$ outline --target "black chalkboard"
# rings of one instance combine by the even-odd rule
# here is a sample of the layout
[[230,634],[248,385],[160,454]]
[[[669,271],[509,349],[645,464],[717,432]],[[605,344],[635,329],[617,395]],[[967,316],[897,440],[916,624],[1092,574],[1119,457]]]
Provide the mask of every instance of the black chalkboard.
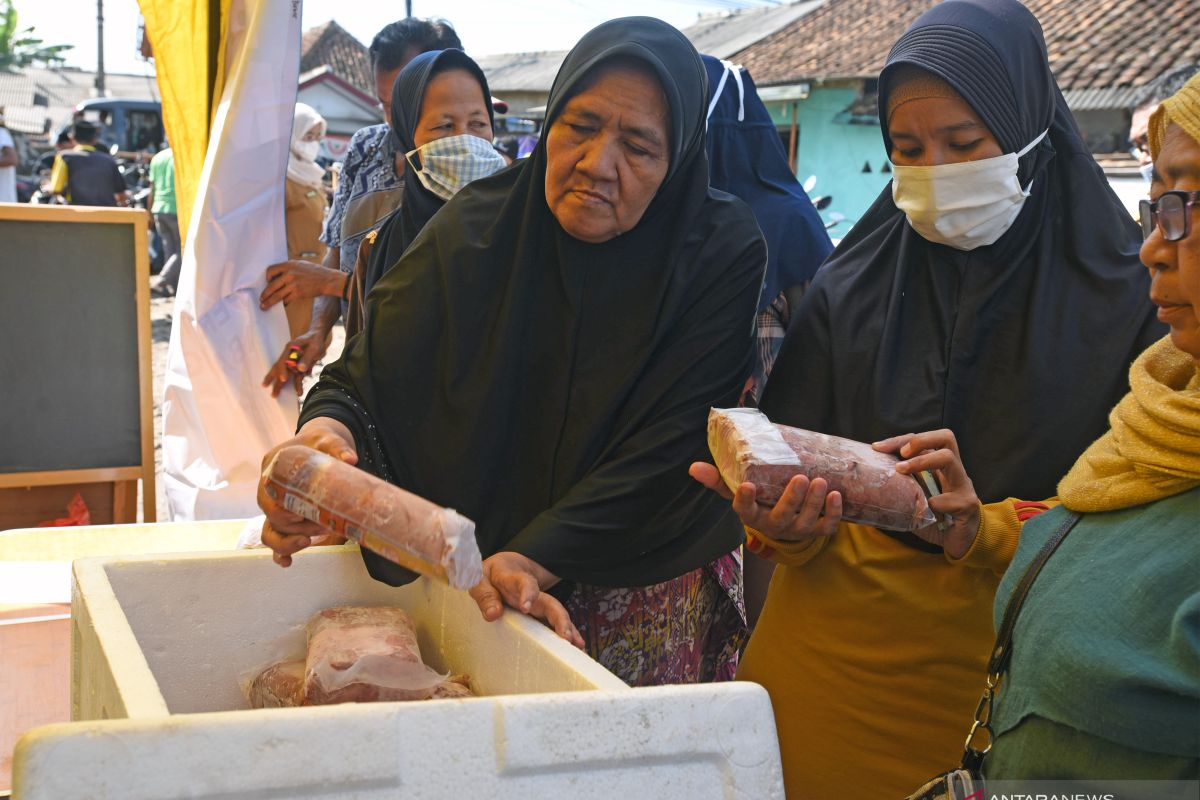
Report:
[[[6,219],[0,214],[0,473],[30,472],[142,466],[137,290],[138,264],[134,223]],[[146,225],[144,216],[130,213],[131,221]]]

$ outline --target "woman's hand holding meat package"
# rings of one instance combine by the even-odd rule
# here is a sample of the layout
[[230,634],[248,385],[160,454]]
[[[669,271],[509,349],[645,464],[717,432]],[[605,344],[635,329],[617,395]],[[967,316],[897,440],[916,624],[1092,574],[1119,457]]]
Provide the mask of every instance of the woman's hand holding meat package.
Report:
[[875,443],[872,447],[882,452],[893,453],[906,460],[900,461],[896,467],[897,472],[913,475],[921,471],[930,471],[935,475],[943,492],[930,500],[930,507],[944,522],[914,531],[917,536],[941,547],[951,558],[961,558],[970,548],[979,530],[981,508],[980,501],[964,468],[954,434],[951,430],[943,429],[919,434],[906,434]]
[[809,479],[801,474],[792,478],[777,503],[769,508],[756,502],[757,489],[753,483],[743,482],[734,493],[726,486],[715,465],[697,461],[690,466],[689,474],[703,485],[730,500],[743,525],[777,541],[802,541],[818,537],[828,537],[836,533],[842,515],[842,499],[839,491],[829,491],[825,478]]
[[313,538],[330,534],[329,530],[279,506],[266,492],[266,472],[277,451],[291,445],[302,445],[330,455],[350,464],[356,464],[358,459],[352,434],[344,424],[329,418],[317,418],[305,423],[295,437],[282,443],[267,453],[262,460],[263,472],[257,492],[257,503],[267,516],[262,535],[262,543],[274,551],[274,561],[284,567],[290,566],[294,554],[312,544]]
[[544,591],[558,583],[560,579],[535,561],[516,552],[501,551],[483,561],[484,579],[469,591],[487,621],[494,621],[500,617],[504,604],[544,621],[562,638],[582,649],[584,642],[564,606],[555,598]]

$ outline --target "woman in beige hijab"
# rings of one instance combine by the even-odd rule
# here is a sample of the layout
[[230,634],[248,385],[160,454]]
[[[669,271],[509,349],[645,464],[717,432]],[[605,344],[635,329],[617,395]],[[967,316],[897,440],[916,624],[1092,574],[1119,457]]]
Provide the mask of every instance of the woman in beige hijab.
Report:
[[[288,259],[320,263],[325,256],[326,246],[319,240],[328,206],[323,181],[326,171],[316,160],[326,129],[326,122],[316,110],[303,103],[296,103],[285,189],[285,211]],[[312,298],[284,303],[289,323],[290,336],[294,337],[308,329],[312,310]]]

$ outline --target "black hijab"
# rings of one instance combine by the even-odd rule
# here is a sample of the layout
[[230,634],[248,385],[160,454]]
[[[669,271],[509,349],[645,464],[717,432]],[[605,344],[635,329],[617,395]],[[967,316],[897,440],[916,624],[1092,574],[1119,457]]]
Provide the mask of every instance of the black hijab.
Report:
[[[529,158],[464,188],[435,216],[368,297],[367,327],[325,371],[304,405],[301,422],[323,415],[340,419],[354,431],[363,465],[389,480],[473,518],[484,556],[506,549],[525,554],[564,579],[609,586],[645,585],[667,580],[708,563],[738,546],[744,533],[726,502],[688,477],[687,463],[706,454],[705,421],[710,405],[733,405],[752,364],[752,323],[765,261],[765,246],[747,206],[709,187],[704,145],[706,77],[699,56],[684,36],[658,19],[630,18],[606,22],[586,35],[566,58],[551,91],[547,113],[549,127],[572,95],[584,89],[592,69],[613,57],[633,57],[656,74],[668,103],[670,164],[663,183],[637,226],[602,244],[586,244],[565,233],[549,210],[544,193],[547,156],[545,136]],[[408,579],[408,573],[365,553],[371,575],[393,584]]]
[[711,185],[743,200],[751,207],[768,246],[768,261],[758,311],[766,309],[783,290],[808,282],[833,248],[820,216],[807,194],[792,172],[776,128],[748,72],[739,68],[739,74],[734,75],[721,60],[705,54],[704,59],[710,88],[710,109],[708,118],[707,145]]
[[[489,88],[484,73],[474,60],[457,48],[423,52],[417,56],[402,69],[393,85],[391,111],[391,135],[394,139],[396,152],[402,156],[416,148],[415,134],[428,84],[437,74],[453,69],[464,69],[478,81],[492,128],[495,123]],[[391,266],[398,262],[403,253],[432,216],[443,206],[445,201],[425,187],[416,175],[410,173],[405,176],[401,206],[384,221],[377,241],[372,249],[364,282],[364,295]]]
[[977,111],[1007,154],[1019,151],[1048,128],[1050,134],[1019,162],[1021,185],[1033,181],[1031,194],[1011,228],[995,244],[964,253],[924,240],[893,204],[890,184],[817,274],[778,357],[761,406],[775,420],[869,442],[896,434],[947,427],[955,431],[966,469],[984,503],[1011,496],[1035,500],[1054,495],[1056,483],[1087,445],[1106,429],[1106,413],[1127,390],[1126,371],[1134,356],[1164,333],[1148,301],[1148,277],[1138,258],[1140,231],[1118,201],[1086,147],[1050,71],[1040,24],[1017,0],[949,0],[923,15],[896,44],[881,75],[879,109],[886,144],[888,78],[902,65],[917,66],[945,80]]

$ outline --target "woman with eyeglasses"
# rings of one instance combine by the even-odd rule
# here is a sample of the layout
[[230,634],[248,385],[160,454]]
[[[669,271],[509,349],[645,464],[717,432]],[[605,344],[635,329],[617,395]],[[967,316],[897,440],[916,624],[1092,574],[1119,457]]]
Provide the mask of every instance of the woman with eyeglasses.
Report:
[[1006,682],[1002,684],[994,713],[995,744],[984,765],[988,779],[1083,779],[1200,780],[1200,80],[1199,73],[1151,117],[1149,138],[1154,167],[1151,200],[1141,203],[1141,221],[1146,237],[1139,254],[1151,277],[1150,297],[1171,332],[1139,356],[1129,371],[1131,390],[1110,413],[1110,429],[1085,451],[1057,487],[1062,506],[1026,524],[1011,567],[997,594],[997,624],[1020,576],[1069,511],[1083,514],[1035,579],[1016,622]]
[[[931,502],[944,524],[908,534],[841,521],[841,497],[821,479],[796,478],[775,507],[756,505],[754,485],[744,483],[731,499],[746,528],[750,547],[778,563],[765,605],[737,675],[767,686],[775,709],[788,796],[820,800],[842,796],[901,797],[959,760],[994,639],[992,612],[996,588],[1014,552],[1024,520],[1046,509],[1057,482],[1083,450],[1104,431],[1107,413],[1127,390],[1127,365],[1164,332],[1146,298],[1149,282],[1136,257],[1140,234],[1092,158],[1050,71],[1041,26],[1017,0],[950,0],[926,12],[896,43],[878,80],[882,139],[894,166],[892,183],[831,255],[799,304],[759,407],[776,422],[880,445],[905,459],[900,471],[936,469],[944,492]],[[724,490],[712,465],[697,464],[692,475],[718,492]]]

